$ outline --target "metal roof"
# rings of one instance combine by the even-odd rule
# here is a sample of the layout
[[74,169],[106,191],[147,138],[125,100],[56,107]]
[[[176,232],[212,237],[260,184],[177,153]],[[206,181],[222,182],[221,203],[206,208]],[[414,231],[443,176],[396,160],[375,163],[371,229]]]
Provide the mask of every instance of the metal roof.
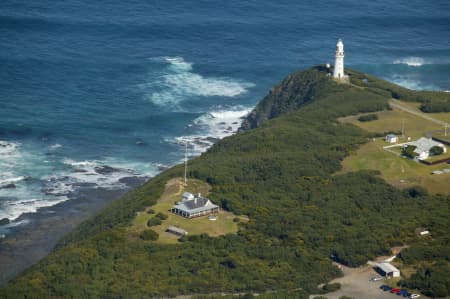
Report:
[[191,213],[195,213],[200,212],[205,210],[209,210],[213,208],[217,208],[218,206],[212,203],[208,198],[200,197],[196,197],[196,198],[189,200],[188,200],[181,202],[174,206],[174,208]]
[[416,146],[416,148],[414,151],[414,152],[419,154],[423,152],[428,152],[432,147],[437,146],[444,147],[443,144],[435,141],[430,138],[421,137],[418,140],[407,143],[409,145]]
[[194,198],[194,195],[192,193],[188,192],[184,192],[182,196],[183,198],[187,198],[189,199]]
[[185,235],[189,233],[185,230],[174,226],[169,226],[167,229],[167,231],[170,231],[178,234]]
[[383,271],[383,272],[388,273],[395,272],[399,272],[401,271],[389,263],[378,263],[375,265]]

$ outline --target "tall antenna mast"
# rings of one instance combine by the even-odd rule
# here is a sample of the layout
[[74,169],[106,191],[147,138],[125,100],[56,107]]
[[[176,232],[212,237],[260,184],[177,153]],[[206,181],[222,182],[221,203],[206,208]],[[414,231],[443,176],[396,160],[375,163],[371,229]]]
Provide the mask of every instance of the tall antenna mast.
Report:
[[184,179],[184,186],[187,186],[187,165],[188,161],[187,156],[187,147],[188,143],[186,140],[185,145],[185,164]]
[[401,130],[402,134],[402,138],[404,138],[404,119],[402,119],[402,132]]

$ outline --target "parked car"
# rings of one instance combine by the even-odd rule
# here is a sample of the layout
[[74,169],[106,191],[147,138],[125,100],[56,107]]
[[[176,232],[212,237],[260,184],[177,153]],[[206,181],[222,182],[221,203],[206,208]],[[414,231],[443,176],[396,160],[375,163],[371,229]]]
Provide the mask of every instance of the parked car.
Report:
[[412,294],[408,297],[412,299],[420,297],[420,295],[418,294]]
[[397,293],[398,296],[409,297],[411,294],[406,290],[405,289],[401,289],[400,292]]
[[374,282],[383,280],[383,277],[382,277],[378,275],[371,277],[369,281]]
[[384,291],[390,291],[392,288],[390,286],[386,285],[381,285],[380,288],[381,289]]
[[379,288],[385,291],[393,289],[389,286],[387,285],[386,285],[381,285]]
[[400,292],[402,290],[398,288],[394,288],[390,290],[391,293],[395,293],[396,294]]

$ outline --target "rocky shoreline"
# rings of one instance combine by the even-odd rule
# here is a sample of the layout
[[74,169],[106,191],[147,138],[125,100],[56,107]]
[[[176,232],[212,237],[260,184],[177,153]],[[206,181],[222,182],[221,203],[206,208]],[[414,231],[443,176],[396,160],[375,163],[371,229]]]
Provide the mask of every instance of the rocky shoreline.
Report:
[[[50,253],[59,240],[70,231],[74,229],[77,225],[99,211],[111,202],[119,198],[128,191],[144,183],[149,178],[132,176],[130,177],[122,178],[122,182],[127,187],[120,189],[109,189],[89,186],[91,187],[78,188],[77,191],[70,195],[70,200],[65,201],[53,206],[41,208],[35,213],[24,214],[14,221],[16,224],[22,222],[23,224],[11,227],[8,234],[4,238],[0,238],[0,263],[1,267],[0,278],[0,286],[4,285],[8,281],[27,268],[36,263]],[[2,220],[5,226],[9,224],[9,220]]]

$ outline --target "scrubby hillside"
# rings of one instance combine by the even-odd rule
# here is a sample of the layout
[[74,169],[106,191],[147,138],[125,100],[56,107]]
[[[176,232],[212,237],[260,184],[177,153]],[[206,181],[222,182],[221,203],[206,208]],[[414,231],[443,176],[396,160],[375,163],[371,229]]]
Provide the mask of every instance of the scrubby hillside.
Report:
[[339,275],[340,271],[331,264],[330,255],[350,266],[360,265],[377,255],[388,254],[391,246],[416,242],[415,227],[426,227],[433,231],[434,242],[445,243],[448,232],[448,196],[429,196],[417,188],[400,191],[387,184],[373,172],[361,172],[336,175],[344,158],[367,140],[368,133],[352,125],[338,123],[335,118],[352,114],[387,109],[387,99],[382,91],[334,82],[318,67],[291,75],[257,106],[254,114],[244,124],[244,128],[253,128],[221,140],[206,153],[190,162],[189,176],[206,181],[212,186],[211,199],[225,209],[249,216],[250,222],[241,225],[238,233],[215,238],[204,235],[184,237],[178,245],[164,245],[129,237],[126,230],[137,212],[154,203],[162,193],[165,182],[173,177],[182,176],[182,167],[174,167],[112,204],[98,215],[83,224],[63,241],[56,251],[21,275],[0,291],[0,298],[42,297],[105,298],[144,298],[198,293],[282,291],[284,295],[295,291],[298,298],[307,298],[308,293],[317,291],[317,285]]
[[[309,70],[308,72],[301,71],[287,76],[284,80],[270,90],[268,95],[261,101],[243,122],[242,129],[249,129],[257,127],[269,119],[294,111],[311,102],[316,99],[335,91],[329,90],[329,78],[323,75],[328,71],[324,66],[319,66]],[[363,88],[366,92],[366,96],[370,96],[379,95],[388,98],[400,99],[405,101],[422,103],[420,109],[424,112],[450,112],[450,93],[431,91],[414,91],[366,74],[350,69],[346,69],[351,84],[355,87]],[[361,112],[367,112],[362,109]]]

